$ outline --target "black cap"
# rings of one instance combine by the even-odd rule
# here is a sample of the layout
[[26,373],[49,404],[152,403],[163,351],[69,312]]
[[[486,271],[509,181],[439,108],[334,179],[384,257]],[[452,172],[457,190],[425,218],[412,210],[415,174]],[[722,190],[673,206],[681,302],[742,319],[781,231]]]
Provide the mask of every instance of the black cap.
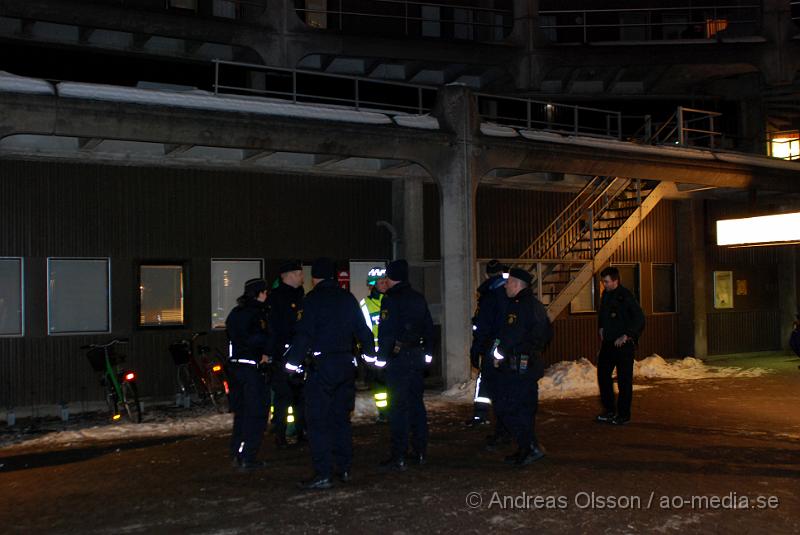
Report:
[[302,264],[297,260],[289,260],[282,263],[279,267],[279,273],[281,274],[292,271],[302,270]]
[[265,280],[261,278],[254,278],[246,281],[244,287],[244,293],[246,296],[257,297],[261,291],[267,291],[267,284]]
[[486,274],[491,275],[508,271],[508,266],[499,262],[497,259],[491,259],[486,266]]
[[529,285],[532,283],[532,275],[527,271],[523,269],[519,268],[511,268],[509,272],[509,277],[516,278],[524,282]]
[[336,267],[334,262],[331,258],[325,257],[317,258],[313,263],[311,272],[312,278],[319,279],[334,279],[336,272]]
[[408,269],[409,271],[408,262],[404,259],[399,259],[391,262],[387,265],[386,276],[393,281],[399,282],[408,280]]

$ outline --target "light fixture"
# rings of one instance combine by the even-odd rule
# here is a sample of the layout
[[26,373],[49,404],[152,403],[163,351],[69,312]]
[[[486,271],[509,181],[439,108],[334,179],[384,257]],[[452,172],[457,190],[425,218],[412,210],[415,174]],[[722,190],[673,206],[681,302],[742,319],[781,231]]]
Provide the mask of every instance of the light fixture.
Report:
[[770,156],[783,159],[790,160],[800,159],[800,132],[796,131],[786,131],[782,132],[775,132],[770,134],[770,139],[768,143],[768,152]]
[[800,212],[727,220],[720,220],[716,221],[717,235],[717,245],[724,246],[737,246],[741,247],[748,246],[783,245],[794,243],[800,243]]

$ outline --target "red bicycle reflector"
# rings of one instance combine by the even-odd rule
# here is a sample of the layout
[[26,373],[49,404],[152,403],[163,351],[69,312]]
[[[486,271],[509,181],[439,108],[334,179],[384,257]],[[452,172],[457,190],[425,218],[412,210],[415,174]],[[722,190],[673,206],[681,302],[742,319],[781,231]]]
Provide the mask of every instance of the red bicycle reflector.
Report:
[[120,419],[121,418],[121,414],[117,414],[113,415],[112,419],[115,420],[115,421]]
[[135,378],[135,373],[133,372],[128,372],[125,376],[125,380],[128,381],[133,381]]
[[215,365],[212,367],[212,371],[214,372],[218,372],[222,370],[222,366],[220,365]]
[[223,381],[223,383],[226,395],[229,394],[229,386],[227,381]]

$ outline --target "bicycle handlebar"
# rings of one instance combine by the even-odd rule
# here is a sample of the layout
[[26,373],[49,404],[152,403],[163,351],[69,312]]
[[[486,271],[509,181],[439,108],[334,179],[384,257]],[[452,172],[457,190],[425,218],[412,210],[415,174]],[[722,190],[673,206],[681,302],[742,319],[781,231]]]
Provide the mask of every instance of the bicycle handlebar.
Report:
[[110,347],[116,344],[127,344],[130,340],[127,338],[115,338],[105,344],[92,344],[80,346],[80,349],[83,350],[101,348],[105,348]]

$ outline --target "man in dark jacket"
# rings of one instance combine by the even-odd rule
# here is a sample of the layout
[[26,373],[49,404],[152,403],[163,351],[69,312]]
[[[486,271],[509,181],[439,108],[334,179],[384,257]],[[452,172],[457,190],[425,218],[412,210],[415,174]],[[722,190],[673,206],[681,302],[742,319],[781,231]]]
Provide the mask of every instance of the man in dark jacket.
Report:
[[489,423],[489,409],[492,403],[495,374],[492,357],[488,353],[503,324],[508,303],[508,298],[505,291],[505,273],[509,268],[496,260],[491,260],[486,267],[486,274],[488,278],[479,286],[477,306],[473,320],[473,340],[470,351],[470,360],[472,367],[479,371],[474,398],[474,408],[473,417],[465,423],[470,427],[484,423]]
[[227,334],[232,345],[232,351],[229,358],[228,369],[230,377],[230,408],[234,415],[232,436],[230,446],[234,465],[243,470],[250,470],[263,467],[264,463],[256,459],[266,425],[268,405],[268,396],[263,376],[258,369],[258,365],[267,362],[267,350],[268,338],[266,310],[264,305],[267,295],[267,285],[263,279],[250,279],[245,284],[243,296],[239,298],[238,304],[230,313],[226,320]]
[[507,463],[519,466],[527,465],[544,457],[535,433],[535,416],[538,405],[538,381],[543,375],[542,352],[552,337],[552,329],[545,308],[533,294],[530,287],[532,280],[531,274],[520,268],[511,268],[506,286],[506,293],[510,299],[504,324],[501,329],[492,354],[498,373],[495,409],[498,417],[514,437],[518,447],[515,453],[505,458]]
[[271,386],[273,393],[273,407],[272,428],[278,449],[287,447],[286,433],[288,408],[292,406],[296,433],[298,443],[305,441],[304,433],[305,423],[304,412],[303,381],[301,377],[288,373],[284,367],[286,362],[285,354],[294,334],[298,313],[301,309],[304,293],[302,264],[298,261],[286,261],[280,267],[280,283],[270,293],[266,302],[268,312],[270,332],[270,355],[273,361],[273,371],[271,379]]
[[[624,425],[630,420],[633,383],[634,353],[636,345],[645,325],[645,319],[641,308],[632,293],[620,284],[618,268],[608,267],[601,271],[601,278],[604,288],[598,315],[601,344],[597,368],[598,384],[604,412],[596,417],[596,421],[620,425]],[[617,372],[619,396],[615,403],[612,374],[616,367]]]
[[342,482],[349,482],[352,459],[352,439],[350,415],[355,403],[355,382],[356,362],[353,353],[354,339],[368,352],[372,353],[374,342],[372,333],[366,325],[355,297],[337,285],[335,264],[330,258],[320,258],[312,264],[312,281],[315,288],[305,297],[288,354],[285,368],[293,373],[302,374],[304,363],[308,370],[305,391],[307,425],[315,476],[299,485],[304,489],[330,489],[335,464]]
[[381,468],[389,470],[405,470],[410,433],[411,437],[411,462],[421,465],[425,463],[428,437],[427,415],[423,399],[425,368],[432,363],[434,328],[430,312],[424,296],[413,289],[408,281],[408,262],[401,259],[388,264],[386,274],[388,289],[381,305],[381,318],[378,332],[379,344],[378,356],[375,365],[384,367],[388,390],[391,443],[391,456],[381,463]]

